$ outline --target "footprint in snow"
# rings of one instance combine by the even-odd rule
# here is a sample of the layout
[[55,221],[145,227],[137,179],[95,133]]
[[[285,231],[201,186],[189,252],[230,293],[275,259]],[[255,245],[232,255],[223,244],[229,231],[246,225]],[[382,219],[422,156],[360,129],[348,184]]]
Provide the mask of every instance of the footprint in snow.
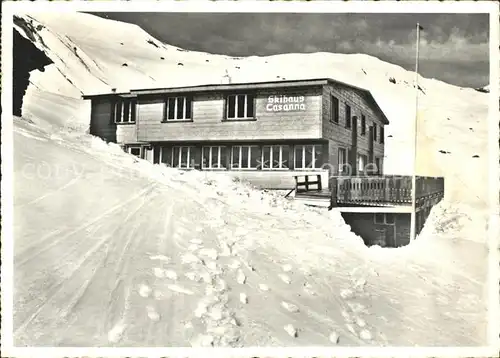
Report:
[[340,296],[344,299],[350,299],[354,298],[354,292],[352,290],[348,289],[342,289],[340,292]]
[[297,307],[296,305],[283,301],[281,304],[283,308],[284,308],[288,311],[292,313],[298,313],[299,311],[298,305]]
[[291,336],[295,338],[296,337],[298,336],[298,332],[297,330],[293,325],[289,324],[289,325],[284,326],[284,330]]
[[145,298],[149,297],[152,291],[152,289],[148,286],[144,284],[141,284],[138,291],[140,296]]
[[366,340],[370,340],[372,339],[372,335],[371,335],[370,331],[366,330],[368,329],[363,329],[360,333],[359,335],[361,339]]
[[146,307],[148,318],[153,321],[156,322],[160,320],[160,316],[152,306],[148,306]]
[[336,332],[332,332],[329,337],[330,342],[334,344],[337,344],[339,341],[339,336]]
[[259,289],[262,291],[269,291],[269,287],[265,284],[259,284]]
[[366,323],[362,318],[358,317],[356,319],[356,324],[360,327],[362,328],[366,326]]
[[194,293],[194,292],[183,287],[179,285],[171,284],[166,286],[168,287],[167,288],[175,292],[189,295],[193,295]]
[[155,277],[159,278],[163,278],[164,276],[164,270],[161,268],[155,267],[154,269],[153,267],[153,272],[155,276]]
[[126,326],[123,322],[118,322],[108,333],[108,341],[115,343],[119,342],[123,336]]
[[246,294],[244,293],[240,293],[240,301],[242,304],[246,304],[248,303],[248,299]]
[[151,255],[150,258],[150,260],[158,260],[163,261],[167,263],[169,263],[171,261],[170,257],[168,257],[164,255]]
[[289,276],[284,274],[278,274],[278,276],[284,283],[289,284],[291,283],[291,280]]
[[173,280],[177,280],[178,276],[177,273],[171,270],[164,270],[164,276],[169,279]]
[[237,274],[237,278],[236,278],[238,283],[240,284],[244,284],[246,281],[246,277],[242,270],[240,269]]

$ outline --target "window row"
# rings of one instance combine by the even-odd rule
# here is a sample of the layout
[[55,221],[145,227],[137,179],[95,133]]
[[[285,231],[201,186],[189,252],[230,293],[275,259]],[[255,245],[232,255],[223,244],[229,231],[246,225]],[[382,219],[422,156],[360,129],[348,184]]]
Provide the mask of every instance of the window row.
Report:
[[[203,146],[200,153],[198,147],[190,146],[158,147],[153,148],[153,162],[166,164],[172,167],[188,169],[192,169],[201,167],[201,169],[243,169],[266,170],[311,169],[319,169],[322,165],[322,145],[297,145],[293,146],[285,145],[266,145],[262,146],[252,145],[228,146]],[[140,156],[141,154],[140,147],[132,152],[130,147],[128,152]]]
[[[227,95],[225,99],[225,118],[230,120],[245,119],[249,119],[254,118],[254,96],[249,94],[236,94],[232,95]],[[181,121],[192,120],[192,96],[179,96],[177,97],[169,97],[165,99],[163,122]]]
[[[230,120],[247,119],[253,119],[255,114],[254,105],[255,96],[250,94],[235,94],[233,95],[227,95],[225,99],[225,118]],[[191,96],[176,96],[174,97],[167,97],[164,102],[163,122],[184,121],[192,119],[192,103],[193,101]],[[136,109],[136,99],[123,99],[115,102],[113,109],[113,118],[115,123],[135,123]]]
[[[331,95],[331,116],[330,114],[331,121],[338,124],[340,120],[340,108],[339,99],[333,95]],[[352,129],[352,113],[351,106],[345,102],[345,109],[344,113],[345,115],[345,128]],[[381,125],[380,130],[379,137],[377,137],[377,125],[375,122],[372,124],[373,128],[373,141],[379,141],[379,143],[384,143],[384,127]],[[367,132],[367,123],[365,115],[361,114],[360,131],[360,136],[365,136]]]

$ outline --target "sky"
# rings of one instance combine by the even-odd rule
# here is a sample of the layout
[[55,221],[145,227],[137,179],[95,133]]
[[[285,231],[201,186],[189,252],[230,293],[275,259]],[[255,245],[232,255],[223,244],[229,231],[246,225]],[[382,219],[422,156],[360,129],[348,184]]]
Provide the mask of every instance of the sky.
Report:
[[262,56],[286,53],[332,52],[337,53],[364,53],[411,70],[415,69],[416,23],[419,22],[424,29],[421,33],[419,71],[422,76],[437,79],[462,87],[481,87],[489,84],[489,14],[389,14],[361,13],[339,14],[249,13],[123,13],[93,13],[106,18],[137,24],[150,34],[163,42],[190,50],[237,56]]

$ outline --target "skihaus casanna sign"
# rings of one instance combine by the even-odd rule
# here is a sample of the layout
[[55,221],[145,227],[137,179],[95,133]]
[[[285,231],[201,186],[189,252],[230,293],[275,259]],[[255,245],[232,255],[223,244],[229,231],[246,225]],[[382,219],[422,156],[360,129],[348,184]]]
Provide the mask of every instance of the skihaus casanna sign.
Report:
[[300,96],[272,95],[267,98],[266,111],[271,112],[281,112],[302,111],[306,111],[306,102],[305,97],[301,95]]

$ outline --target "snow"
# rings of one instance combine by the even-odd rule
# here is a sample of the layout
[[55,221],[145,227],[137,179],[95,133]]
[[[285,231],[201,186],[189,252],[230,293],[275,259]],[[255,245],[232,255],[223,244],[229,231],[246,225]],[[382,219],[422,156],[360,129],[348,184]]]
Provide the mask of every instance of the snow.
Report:
[[206,172],[183,172],[139,160],[121,151],[118,146],[87,135],[90,106],[79,95],[121,89],[219,83],[228,69],[233,82],[302,78],[329,77],[368,88],[388,115],[386,173],[408,173],[409,136],[414,108],[413,74],[367,55],[294,54],[236,59],[226,56],[192,52],[163,44],[135,26],[77,13],[58,17],[45,13],[22,17],[41,27],[37,44],[55,62],[43,73],[34,71],[24,104],[25,120],[14,118],[14,340],[16,345],[57,346],[304,346],[308,345],[377,346],[482,346],[487,344],[487,249],[485,242],[488,221],[487,188],[476,184],[487,176],[487,94],[421,78],[419,145],[419,172],[446,176],[446,199],[433,209],[420,238],[405,248],[364,247],[362,240],[351,232],[338,212],[306,207],[274,193],[259,191],[225,176]]

